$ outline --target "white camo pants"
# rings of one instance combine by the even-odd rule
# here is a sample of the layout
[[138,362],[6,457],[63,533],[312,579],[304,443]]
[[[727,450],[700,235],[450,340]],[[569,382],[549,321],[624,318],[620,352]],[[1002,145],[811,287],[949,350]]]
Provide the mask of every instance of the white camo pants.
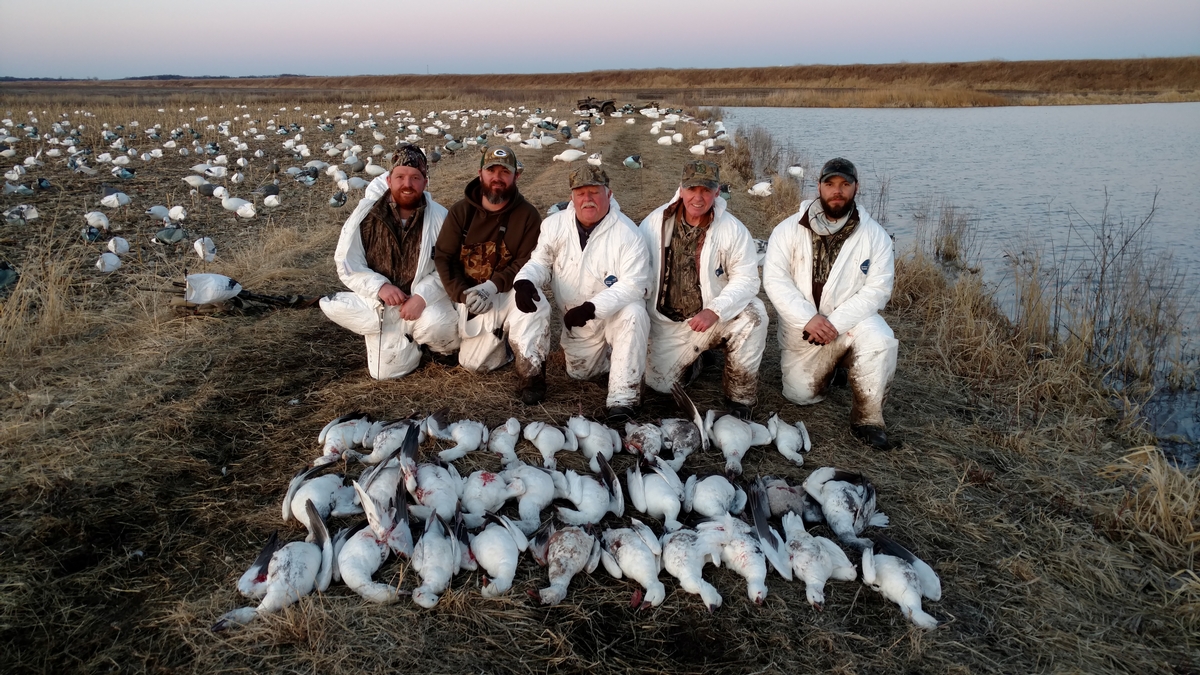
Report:
[[802,339],[802,327],[792,327],[779,323],[778,333],[781,349],[782,390],[785,397],[797,404],[806,405],[820,402],[836,366],[840,363],[847,367],[852,396],[851,424],[885,427],[882,406],[897,365],[898,343],[889,325],[878,315],[873,315],[837,337],[832,343],[823,346],[810,344]]
[[656,391],[668,393],[684,372],[703,352],[724,343],[725,357],[724,394],[732,401],[750,406],[755,405],[758,382],[758,376],[768,332],[768,317],[762,301],[754,297],[742,312],[727,321],[717,323],[704,332],[693,331],[686,322],[677,322],[657,317],[651,318],[645,383]]
[[[320,307],[329,319],[348,330],[364,336],[367,350],[369,374],[376,379],[389,379],[403,377],[416,369],[420,361],[420,345],[427,345],[431,350],[440,354],[450,354],[458,348],[457,315],[451,303],[447,300],[427,305],[418,320],[410,321],[399,318],[399,306],[382,306],[379,302],[369,303],[353,292],[340,292],[320,299]],[[383,308],[382,319],[379,312],[379,307]]]
[[515,366],[520,376],[527,377],[540,371],[549,348],[550,336],[549,327],[550,305],[544,297],[538,300],[534,312],[526,314],[516,307],[514,293],[510,291],[493,295],[493,308],[487,313],[469,319],[465,304],[454,304],[457,314],[457,329],[460,340],[459,365],[465,369],[475,372],[489,372],[506,364],[509,360],[505,337],[512,350],[516,362]]

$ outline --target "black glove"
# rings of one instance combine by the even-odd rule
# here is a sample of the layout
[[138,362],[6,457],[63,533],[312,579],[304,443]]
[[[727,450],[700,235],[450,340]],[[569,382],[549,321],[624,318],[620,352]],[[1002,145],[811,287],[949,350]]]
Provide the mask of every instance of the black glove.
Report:
[[585,302],[580,305],[569,310],[564,314],[563,321],[566,328],[570,329],[584,326],[587,322],[595,318],[595,307],[593,303],[589,302]]
[[524,313],[533,313],[536,309],[535,302],[541,299],[539,294],[536,288],[532,282],[526,279],[522,279],[514,282],[512,287],[515,297],[515,302],[519,310]]

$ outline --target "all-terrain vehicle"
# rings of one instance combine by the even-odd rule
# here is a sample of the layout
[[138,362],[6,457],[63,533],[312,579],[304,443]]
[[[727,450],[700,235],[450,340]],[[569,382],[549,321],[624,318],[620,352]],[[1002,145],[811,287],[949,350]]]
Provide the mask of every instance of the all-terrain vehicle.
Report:
[[615,101],[611,99],[601,100],[589,96],[583,99],[579,99],[577,105],[577,110],[595,110],[605,114],[610,114],[616,111]]

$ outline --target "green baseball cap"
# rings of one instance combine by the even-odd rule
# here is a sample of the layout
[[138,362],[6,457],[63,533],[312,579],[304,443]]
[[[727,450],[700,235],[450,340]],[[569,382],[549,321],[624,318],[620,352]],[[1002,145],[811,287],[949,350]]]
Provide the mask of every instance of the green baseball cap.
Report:
[[684,165],[681,184],[682,189],[699,186],[714,190],[718,189],[720,185],[719,167],[714,163],[702,160],[693,160]]
[[484,154],[481,163],[480,170],[486,169],[492,166],[503,166],[507,168],[515,174],[519,172],[520,166],[515,154],[509,146],[499,146],[494,148],[489,148]]
[[584,164],[571,171],[569,178],[570,189],[574,189],[582,187],[595,185],[608,187],[609,183],[609,179],[606,173],[602,168],[594,166],[588,164]]

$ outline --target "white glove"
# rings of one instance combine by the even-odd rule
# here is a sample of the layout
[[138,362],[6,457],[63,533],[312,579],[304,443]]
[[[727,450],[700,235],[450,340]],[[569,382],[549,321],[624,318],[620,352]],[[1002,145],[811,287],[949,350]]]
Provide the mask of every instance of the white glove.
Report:
[[492,297],[497,292],[497,286],[490,280],[469,289],[464,293],[464,303],[472,314],[480,315],[486,313],[492,309],[493,302]]

